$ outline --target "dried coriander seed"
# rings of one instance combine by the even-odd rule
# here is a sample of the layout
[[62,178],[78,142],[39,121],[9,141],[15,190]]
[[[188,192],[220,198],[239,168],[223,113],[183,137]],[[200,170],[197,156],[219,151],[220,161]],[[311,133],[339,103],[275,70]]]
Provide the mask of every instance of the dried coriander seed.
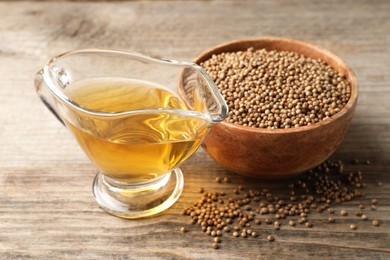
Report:
[[[254,190],[246,189],[241,185],[236,189],[241,192],[236,197],[226,197],[224,192],[203,192],[199,201],[183,211],[183,215],[191,217],[191,223],[199,225],[200,229],[209,236],[213,235],[213,239],[222,235],[222,232],[228,232],[233,229],[232,235],[239,238],[243,232],[251,238],[254,231],[256,235],[256,230],[250,230],[251,223],[260,224],[262,220],[256,217],[257,213],[269,214],[273,214],[275,218],[267,218],[262,221],[268,224],[274,223],[274,229],[278,230],[281,226],[275,224],[280,219],[285,219],[291,216],[301,216],[298,220],[292,222],[301,224],[305,223],[306,227],[311,228],[313,225],[307,221],[307,217],[315,210],[323,211],[327,210],[330,214],[334,213],[333,203],[340,203],[351,200],[357,199],[365,195],[359,189],[364,187],[361,170],[349,172],[347,168],[341,173],[339,169],[343,162],[337,161],[327,161],[292,183],[289,184],[290,190],[282,197],[275,196],[267,189]],[[362,220],[368,219],[358,210],[355,215],[361,216]],[[292,196],[295,197],[293,201],[289,200],[284,201],[280,198],[288,198]],[[376,206],[376,201],[371,200],[371,205]],[[329,217],[328,222],[333,223],[332,217]],[[357,206],[362,209],[361,205]],[[290,220],[286,223],[290,224]]]
[[212,243],[212,245],[211,245],[213,249],[219,249],[219,247],[218,243]]
[[363,214],[361,217],[362,220],[367,220],[368,219],[367,215]]
[[377,220],[372,220],[372,225],[375,226],[379,226],[379,221]]
[[273,236],[272,235],[268,235],[267,238],[267,240],[271,242],[275,240]]
[[224,177],[223,180],[224,183],[230,183],[230,178],[228,177]]
[[185,227],[181,227],[180,230],[180,231],[184,233],[188,232],[188,231]]
[[351,224],[350,227],[352,230],[356,230],[357,229],[357,225],[353,224]]
[[333,217],[329,217],[328,220],[329,223],[335,223],[335,219]]
[[340,213],[341,216],[347,216],[348,214],[348,212],[344,210],[341,210]]
[[221,238],[220,237],[216,237],[213,239],[214,243],[221,243]]
[[227,121],[233,123],[250,127],[280,129],[304,126],[319,122],[328,118],[339,112],[348,101],[351,95],[351,88],[347,79],[323,61],[309,58],[297,53],[284,51],[268,51],[264,49],[258,50],[250,48],[245,51],[223,53],[214,55],[209,59],[200,64],[210,75],[218,87],[222,95],[227,102],[229,109]]

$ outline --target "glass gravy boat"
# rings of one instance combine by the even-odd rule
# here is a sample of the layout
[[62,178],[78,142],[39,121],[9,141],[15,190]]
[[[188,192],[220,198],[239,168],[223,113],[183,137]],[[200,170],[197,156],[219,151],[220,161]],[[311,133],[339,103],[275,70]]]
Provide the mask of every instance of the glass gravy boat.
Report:
[[196,64],[146,56],[138,53],[98,49],[86,49],[68,52],[52,58],[35,76],[35,87],[40,98],[47,107],[73,134],[80,146],[99,170],[93,182],[93,194],[99,205],[108,212],[116,216],[126,218],[139,218],[153,215],[163,211],[172,205],[179,197],[183,189],[183,174],[179,167],[188,157],[196,151],[210,128],[216,123],[225,119],[227,115],[227,106],[214,83],[204,70]]

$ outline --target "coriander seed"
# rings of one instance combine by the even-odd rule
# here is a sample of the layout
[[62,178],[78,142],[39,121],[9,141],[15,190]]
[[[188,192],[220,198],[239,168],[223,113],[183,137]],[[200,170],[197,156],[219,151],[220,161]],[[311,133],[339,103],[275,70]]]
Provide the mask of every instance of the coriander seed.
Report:
[[272,235],[268,235],[267,238],[267,240],[271,242],[275,240],[273,236]]

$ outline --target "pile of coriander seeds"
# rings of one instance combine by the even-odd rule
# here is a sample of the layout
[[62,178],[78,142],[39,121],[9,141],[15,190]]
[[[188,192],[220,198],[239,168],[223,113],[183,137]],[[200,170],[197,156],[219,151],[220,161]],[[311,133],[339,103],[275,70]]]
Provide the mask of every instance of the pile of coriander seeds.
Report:
[[[366,185],[364,181],[362,172],[358,170],[351,171],[340,161],[327,161],[314,169],[294,179],[288,186],[285,193],[276,195],[270,189],[248,189],[241,185],[229,192],[216,191],[208,192],[200,188],[201,198],[194,204],[184,209],[183,214],[191,218],[191,224],[198,226],[204,234],[211,237],[211,248],[220,249],[223,238],[228,236],[236,238],[262,240],[272,242],[277,240],[277,234],[286,227],[295,228],[300,226],[310,229],[316,224],[311,218],[312,213],[326,214],[326,223],[331,224],[339,222],[341,218],[345,218],[345,229],[356,230],[365,222],[371,221],[371,225],[377,227],[382,223],[369,217],[369,211],[377,210],[378,201],[372,198],[370,206],[362,202],[365,194],[361,191]],[[357,199],[361,201],[354,210],[341,208],[338,206]],[[230,177],[217,177],[215,181],[219,183],[231,183]],[[181,226],[181,232],[190,232],[187,228]],[[364,164],[370,164],[367,160]],[[352,164],[357,165],[357,161]]]
[[309,125],[317,123],[330,117],[339,112],[347,103],[351,95],[351,86],[346,78],[322,60],[309,58],[294,52],[259,49],[250,48],[245,51],[227,52],[215,55],[200,64],[210,75],[216,84],[227,103],[229,108],[228,122],[245,126],[259,128],[283,129]]

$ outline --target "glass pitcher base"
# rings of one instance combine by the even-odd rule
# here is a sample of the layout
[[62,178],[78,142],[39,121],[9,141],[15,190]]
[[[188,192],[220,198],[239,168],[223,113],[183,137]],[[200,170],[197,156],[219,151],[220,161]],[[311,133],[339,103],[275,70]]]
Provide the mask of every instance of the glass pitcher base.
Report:
[[183,191],[184,181],[182,171],[178,168],[176,168],[157,179],[146,183],[122,186],[112,185],[108,179],[101,172],[97,173],[93,183],[93,194],[100,207],[112,215],[123,218],[132,219],[147,217],[158,214],[172,206],[178,199]]

